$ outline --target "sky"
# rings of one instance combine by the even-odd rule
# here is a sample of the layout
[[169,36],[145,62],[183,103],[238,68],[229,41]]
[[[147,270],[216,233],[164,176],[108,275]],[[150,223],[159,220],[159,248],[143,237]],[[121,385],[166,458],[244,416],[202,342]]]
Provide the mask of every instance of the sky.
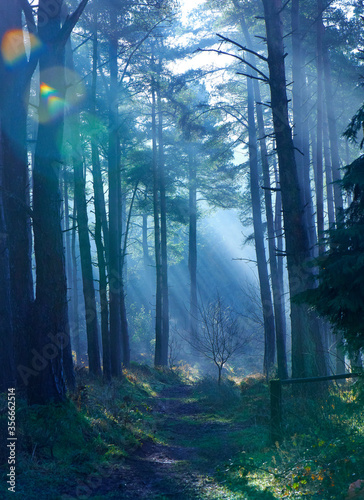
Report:
[[199,6],[200,4],[204,2],[204,0],[180,0],[180,4],[182,13],[182,19],[184,24],[187,24],[187,20],[189,12],[194,8]]

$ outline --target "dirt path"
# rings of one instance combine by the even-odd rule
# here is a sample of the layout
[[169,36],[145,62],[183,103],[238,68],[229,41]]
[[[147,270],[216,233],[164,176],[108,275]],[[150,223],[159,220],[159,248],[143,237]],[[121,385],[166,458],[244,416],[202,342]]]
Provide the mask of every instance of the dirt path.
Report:
[[180,500],[192,500],[212,498],[224,498],[224,496],[217,497],[213,476],[216,464],[230,457],[234,451],[226,440],[227,432],[232,432],[231,425],[209,419],[200,403],[193,398],[193,387],[188,385],[179,385],[164,389],[153,402],[153,410],[156,414],[155,440],[146,442],[119,466],[112,471],[87,497],[96,499],[155,500],[173,499]]

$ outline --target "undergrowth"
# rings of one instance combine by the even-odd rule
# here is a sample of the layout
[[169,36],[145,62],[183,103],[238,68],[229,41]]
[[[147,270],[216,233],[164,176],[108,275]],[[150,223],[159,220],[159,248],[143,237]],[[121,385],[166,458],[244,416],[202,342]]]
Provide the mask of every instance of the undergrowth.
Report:
[[[76,377],[77,383],[76,390],[65,403],[28,407],[25,401],[17,397],[16,429],[17,433],[16,493],[7,493],[7,482],[8,465],[1,466],[0,498],[49,499],[55,500],[64,498],[58,493],[68,488],[70,492],[85,481],[84,489],[88,490],[90,478],[97,483],[105,474],[105,470],[124,457],[131,453],[146,441],[154,439],[155,429],[155,417],[152,404],[153,399],[160,390],[167,386],[182,382],[183,376],[180,372],[169,370],[157,370],[147,366],[135,365],[130,369],[125,371],[123,378],[109,383],[90,377],[85,370],[79,370]],[[2,435],[6,436],[6,414],[4,409],[0,418],[0,428]],[[6,463],[6,443],[1,448],[0,454],[1,464]],[[5,407],[5,399],[0,404]]]
[[[188,397],[181,401],[182,409],[195,404],[196,412],[183,411],[172,416],[158,410],[164,406],[163,398],[157,402],[156,398],[163,388],[188,383],[186,372],[174,370],[156,370],[147,366],[135,365],[125,372],[122,379],[108,383],[92,378],[82,370],[77,374],[77,388],[65,404],[27,407],[25,402],[17,397],[17,494],[6,495],[7,465],[1,467],[0,497],[31,500],[66,500],[70,498],[90,498],[102,482],[107,480],[123,458],[148,441],[161,442],[165,445],[180,446],[198,450],[189,459],[187,468],[205,478],[204,499],[252,500],[278,500],[285,499],[340,500],[361,498],[353,489],[353,496],[348,496],[349,485],[364,478],[364,446],[363,383],[332,385],[322,398],[303,398],[287,389],[283,394],[283,442],[271,444],[269,435],[270,417],[269,389],[266,381],[260,374],[242,379],[225,379],[219,387],[214,379],[203,378],[193,382],[193,389]],[[6,401],[0,399],[0,433],[6,435]],[[7,451],[5,445],[0,450],[0,461],[5,464]]]
[[[314,500],[343,500],[347,498],[364,498],[364,492],[354,492],[347,497],[350,484],[364,479],[364,423],[362,391],[362,382],[352,385],[331,386],[324,398],[301,398],[294,394],[284,393],[283,420],[284,439],[282,443],[277,442],[272,445],[264,441],[258,442],[262,435],[259,431],[245,434],[247,441],[240,453],[231,459],[219,473],[220,480],[228,485],[231,492],[244,491],[249,487],[268,495],[266,498],[282,499],[295,499],[308,498]],[[260,381],[245,381],[241,385],[243,398],[250,401],[251,405],[257,405],[262,397],[265,402],[267,395],[266,389]],[[231,498],[255,498],[251,496],[231,496]]]

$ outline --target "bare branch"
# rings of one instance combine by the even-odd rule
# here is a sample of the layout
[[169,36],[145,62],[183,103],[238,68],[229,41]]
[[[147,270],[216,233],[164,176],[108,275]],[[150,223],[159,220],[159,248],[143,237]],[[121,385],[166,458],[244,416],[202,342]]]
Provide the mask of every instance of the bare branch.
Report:
[[237,42],[231,39],[217,33],[216,34],[217,36],[226,42],[230,43],[238,47],[242,50],[252,54],[254,55],[265,62],[269,61],[268,60],[265,56],[263,56],[255,51],[254,51],[250,49],[245,46],[243,46]]

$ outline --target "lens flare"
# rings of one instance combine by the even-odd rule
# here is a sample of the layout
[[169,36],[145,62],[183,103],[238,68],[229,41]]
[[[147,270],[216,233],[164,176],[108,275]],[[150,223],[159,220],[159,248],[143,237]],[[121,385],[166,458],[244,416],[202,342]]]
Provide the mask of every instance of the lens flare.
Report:
[[[80,81],[80,77],[73,71],[60,67],[53,67],[41,73],[39,117],[40,123],[46,123],[56,120],[64,115],[69,115],[76,111],[80,102],[84,99],[85,91],[84,85]],[[65,96],[57,83],[64,82],[67,89]]]
[[3,37],[1,43],[1,54],[5,64],[7,67],[12,68],[18,66],[27,62],[27,53],[25,40],[29,39],[30,45],[30,50],[32,54],[41,50],[42,44],[40,40],[35,35],[19,29],[14,29],[6,32]]
[[60,96],[58,91],[54,88],[42,82],[40,86],[40,96],[42,101],[43,101],[41,109],[42,111],[40,114],[40,121],[44,123],[55,119],[63,114],[66,108],[66,101]]

